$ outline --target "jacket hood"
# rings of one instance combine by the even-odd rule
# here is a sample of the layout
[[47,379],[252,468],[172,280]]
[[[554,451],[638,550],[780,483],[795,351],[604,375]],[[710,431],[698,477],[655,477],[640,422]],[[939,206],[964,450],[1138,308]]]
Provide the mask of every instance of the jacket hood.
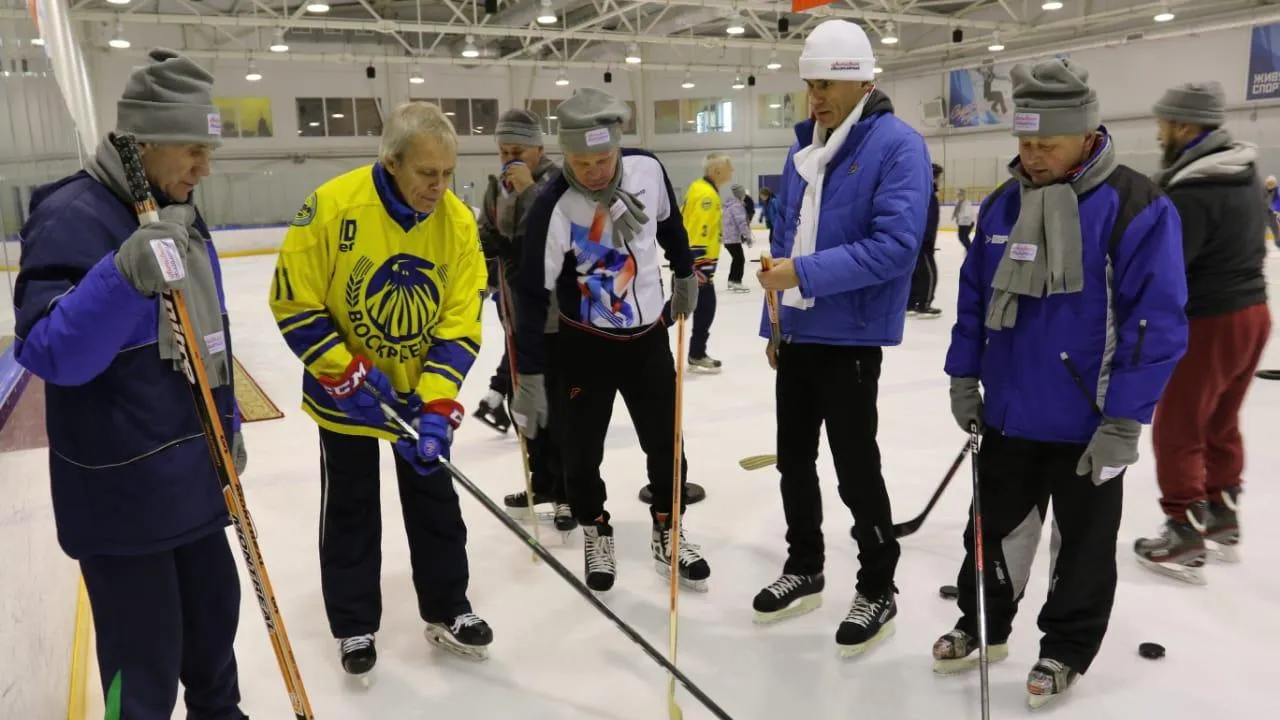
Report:
[[1176,172],[1168,182],[1168,186],[1197,181],[1233,181],[1251,177],[1256,173],[1255,168],[1259,153],[1257,145],[1242,141],[1235,141],[1220,149],[1194,160]]

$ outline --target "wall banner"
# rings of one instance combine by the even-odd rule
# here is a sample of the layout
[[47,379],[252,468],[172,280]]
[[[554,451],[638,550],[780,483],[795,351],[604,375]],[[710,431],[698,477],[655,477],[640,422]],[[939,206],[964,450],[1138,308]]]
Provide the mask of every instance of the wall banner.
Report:
[[1280,23],[1270,25],[1253,27],[1250,47],[1249,70],[1246,91],[1246,101],[1280,98]]

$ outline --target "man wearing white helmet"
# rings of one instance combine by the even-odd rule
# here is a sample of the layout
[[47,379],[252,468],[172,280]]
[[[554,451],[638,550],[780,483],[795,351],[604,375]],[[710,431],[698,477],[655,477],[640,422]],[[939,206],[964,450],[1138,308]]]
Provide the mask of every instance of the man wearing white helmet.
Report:
[[[798,65],[808,88],[812,118],[796,126],[797,143],[789,150],[780,190],[781,219],[775,225],[770,247],[777,264],[757,275],[766,291],[781,292],[780,323],[782,346],[766,350],[770,364],[777,370],[777,451],[789,551],[782,575],[758,594],[753,602],[759,622],[768,622],[819,607],[824,561],[821,500],[816,465],[820,427],[826,423],[841,498],[853,513],[860,560],[855,599],[835,638],[844,655],[858,655],[891,633],[896,612],[894,575],[899,556],[877,442],[877,393],[884,347],[901,344],[911,275],[922,240],[932,188],[932,164],[923,137],[894,115],[891,100],[874,86],[875,59],[865,32],[855,23],[833,19],[818,26],[808,37]],[[770,327],[764,322],[760,334],[769,338]]]

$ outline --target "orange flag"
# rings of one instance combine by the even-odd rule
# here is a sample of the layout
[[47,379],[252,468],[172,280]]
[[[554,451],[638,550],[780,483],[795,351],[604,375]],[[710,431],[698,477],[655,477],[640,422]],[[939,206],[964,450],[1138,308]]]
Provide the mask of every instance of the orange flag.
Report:
[[834,0],[792,0],[791,8],[792,12],[802,12],[829,4]]

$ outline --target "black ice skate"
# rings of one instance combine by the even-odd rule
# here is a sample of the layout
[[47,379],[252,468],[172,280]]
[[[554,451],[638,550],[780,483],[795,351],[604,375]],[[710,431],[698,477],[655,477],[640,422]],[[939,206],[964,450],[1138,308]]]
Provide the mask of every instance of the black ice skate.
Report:
[[1141,538],[1135,541],[1134,551],[1140,564],[1147,568],[1185,582],[1200,585],[1207,584],[1202,572],[1207,553],[1202,534],[1208,512],[1207,503],[1201,501],[1188,508],[1186,520],[1168,518],[1158,538]]
[[605,518],[595,523],[582,526],[584,539],[584,569],[586,585],[592,590],[598,592],[606,592],[612,588],[616,577],[616,560],[614,544],[613,530]]
[[822,607],[822,593],[825,583],[823,574],[813,575],[784,574],[760,591],[753,600],[754,620],[757,624],[769,624],[810,612]]
[[[711,573],[708,562],[699,554],[700,547],[686,541],[682,524],[680,532],[678,553],[679,579],[679,586],[698,592],[708,592],[707,581]],[[671,541],[672,537],[670,515],[662,519],[654,518],[651,533],[651,547],[656,569],[661,576],[670,578],[671,562]]]
[[488,659],[487,647],[493,640],[492,631],[485,621],[473,613],[462,613],[448,622],[428,623],[424,635],[435,646],[469,660],[482,661]]
[[337,640],[341,656],[341,663],[345,672],[353,676],[363,676],[370,672],[376,664],[377,658],[374,634],[364,634]]
[[893,620],[896,615],[896,605],[892,590],[881,596],[872,598],[857,592],[848,613],[837,630],[836,641],[842,657],[853,658],[863,654],[894,634]]
[[1222,562],[1235,563],[1240,561],[1238,549],[1240,534],[1238,519],[1239,496],[1242,488],[1237,486],[1223,491],[1218,500],[1211,500],[1208,505],[1208,511],[1203,534],[1205,538],[1216,546],[1216,558]]
[[1028,703],[1031,708],[1039,708],[1065,693],[1073,686],[1080,676],[1075,670],[1057,660],[1041,658],[1032,668],[1027,678]]
[[[529,519],[528,493],[523,490],[504,496],[503,503],[509,515],[519,518]],[[539,511],[537,505],[555,504],[553,498],[546,493],[534,492],[534,513],[539,521],[550,521],[554,515],[552,510]]]
[[566,503],[555,503],[554,524],[557,530],[567,535],[577,528],[578,524],[572,513],[570,506]]
[[693,372],[707,374],[719,374],[722,370],[722,362],[709,356],[705,356],[700,358],[689,357],[688,362],[688,368]]
[[509,431],[511,424],[511,419],[505,407],[505,398],[498,392],[490,390],[486,397],[481,400],[473,414],[473,416],[485,424],[491,427],[500,433],[505,434]]
[[[978,668],[980,662],[979,639],[959,629],[953,629],[939,638],[934,644],[932,652],[934,660],[933,670],[936,674],[945,675],[960,673]],[[988,644],[988,663],[995,663],[1008,659],[1008,643]]]

